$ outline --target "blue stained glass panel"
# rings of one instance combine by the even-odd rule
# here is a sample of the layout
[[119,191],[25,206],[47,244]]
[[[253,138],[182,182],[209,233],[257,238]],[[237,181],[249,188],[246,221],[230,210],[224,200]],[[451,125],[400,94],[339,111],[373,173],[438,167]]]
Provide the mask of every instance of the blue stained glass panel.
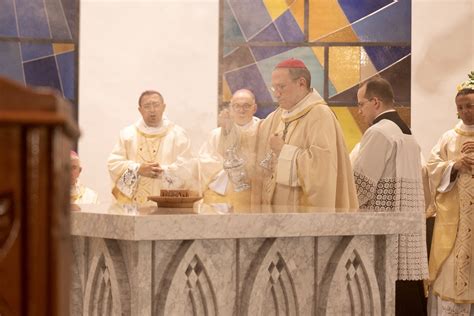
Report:
[[0,42],[0,75],[5,76],[18,81],[24,83],[23,70],[20,52],[20,46],[18,42]]
[[237,20],[246,38],[249,39],[259,32],[267,25],[273,21],[269,15],[265,6],[261,0],[228,0],[229,4],[232,9]]
[[383,47],[377,46],[372,46],[368,47],[364,47],[364,48],[377,70],[380,71],[391,65],[406,56],[410,54],[411,50],[410,47],[395,47],[381,46]]
[[54,88],[61,92],[62,92],[58,72],[56,65],[55,57],[49,57],[40,59],[24,63],[24,67],[25,77],[26,84],[36,86],[46,86]]
[[75,52],[70,52],[57,55],[56,58],[59,69],[60,76],[63,89],[63,93],[65,97],[71,100],[75,99]]
[[72,38],[67,21],[60,2],[56,0],[44,0],[46,8],[50,26],[52,38],[58,40],[71,40]]
[[18,36],[17,28],[15,11],[14,6],[14,0],[0,0],[0,36],[9,36],[14,37]]
[[52,46],[50,43],[22,43],[21,46],[22,57],[24,62],[29,61],[35,59],[42,58],[53,55],[53,51]]
[[47,18],[43,0],[16,0],[16,10],[17,14],[20,33],[20,37],[47,38],[51,38],[49,30]]
[[278,17],[275,22],[276,26],[284,41],[289,42],[295,42],[304,41],[304,35],[297,23],[292,13],[288,9],[285,13]]
[[77,5],[80,2],[76,0],[61,0],[62,7],[66,18],[69,29],[71,32],[72,38],[77,41],[78,36],[77,32],[78,26],[77,28],[79,12]]
[[389,4],[395,2],[392,0],[356,0],[358,1],[350,0],[338,0],[340,6],[344,12],[346,16],[351,23],[372,13],[384,7]]
[[353,24],[352,25],[353,29],[359,37],[360,41],[383,42],[387,42],[391,41],[398,42],[411,42],[411,0],[400,0],[374,14]]

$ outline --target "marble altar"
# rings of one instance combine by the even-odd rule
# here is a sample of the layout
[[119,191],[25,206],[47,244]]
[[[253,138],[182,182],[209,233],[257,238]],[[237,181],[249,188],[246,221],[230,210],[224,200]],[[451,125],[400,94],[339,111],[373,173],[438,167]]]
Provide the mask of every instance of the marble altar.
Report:
[[136,210],[125,210],[116,206],[96,205],[82,205],[82,210],[71,214],[73,242],[73,266],[71,315],[320,315],[394,315],[396,263],[395,254],[397,234],[414,232],[421,229],[424,219],[415,214],[397,213],[336,213],[332,210],[301,209],[281,208],[268,208],[262,213],[235,214],[231,212],[224,214],[207,210],[194,214],[173,214],[177,209],[168,209],[166,214],[156,214],[157,207],[147,207]]

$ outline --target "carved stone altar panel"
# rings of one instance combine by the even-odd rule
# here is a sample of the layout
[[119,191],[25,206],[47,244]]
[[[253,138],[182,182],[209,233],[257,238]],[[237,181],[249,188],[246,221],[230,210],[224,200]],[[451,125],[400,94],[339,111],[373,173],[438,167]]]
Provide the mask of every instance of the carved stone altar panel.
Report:
[[240,240],[240,249],[239,253],[240,261],[239,276],[241,289],[241,299],[239,309],[239,315],[303,315],[310,314],[313,305],[314,263],[314,238],[280,238],[262,240],[248,239]]
[[342,237],[340,241],[334,249],[325,267],[319,287],[320,291],[318,295],[318,314],[323,315],[381,315],[381,307],[383,303],[380,296],[380,291],[375,272],[373,256],[374,242],[374,237],[368,236],[366,237]]
[[179,242],[169,241],[155,242],[155,255],[154,259],[155,265],[155,290],[153,296],[153,315],[232,315],[235,303],[235,272],[234,268],[236,260],[235,255],[235,240],[196,240]]
[[85,286],[83,311],[84,315],[131,315],[130,302],[130,284],[124,260],[117,240],[91,238],[89,246],[89,256],[86,282]]

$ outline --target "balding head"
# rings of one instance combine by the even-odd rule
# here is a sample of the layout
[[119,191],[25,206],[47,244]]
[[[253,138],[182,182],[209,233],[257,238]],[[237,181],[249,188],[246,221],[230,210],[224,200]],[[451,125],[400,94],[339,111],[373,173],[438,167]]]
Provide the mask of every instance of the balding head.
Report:
[[235,123],[242,126],[248,123],[252,120],[254,114],[256,113],[257,107],[254,94],[250,90],[246,89],[240,89],[233,94],[230,104],[230,113],[231,117]]
[[77,153],[73,151],[70,152],[71,166],[71,185],[75,185],[79,177],[82,170],[82,169],[79,157]]

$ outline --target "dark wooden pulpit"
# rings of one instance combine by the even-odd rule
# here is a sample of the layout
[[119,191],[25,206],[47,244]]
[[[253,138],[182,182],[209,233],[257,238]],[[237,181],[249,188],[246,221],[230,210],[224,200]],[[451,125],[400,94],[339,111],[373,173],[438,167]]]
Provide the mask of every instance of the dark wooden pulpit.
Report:
[[78,139],[78,128],[73,118],[71,105],[56,93],[46,88],[30,89],[0,77],[0,315],[69,315],[69,295],[70,263],[69,207],[70,181],[69,163],[72,144]]

